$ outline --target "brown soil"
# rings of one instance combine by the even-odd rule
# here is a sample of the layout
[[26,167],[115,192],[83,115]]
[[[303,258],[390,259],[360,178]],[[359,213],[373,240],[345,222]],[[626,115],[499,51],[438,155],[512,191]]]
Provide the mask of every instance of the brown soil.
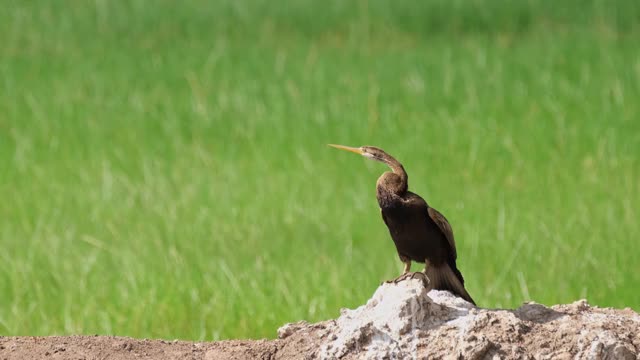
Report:
[[184,341],[144,340],[121,337],[97,336],[62,336],[40,337],[0,337],[0,359],[46,359],[50,360],[65,359],[87,360],[100,359],[118,360],[131,359],[205,359],[209,360],[226,359],[232,360],[257,359],[273,359],[278,349],[275,341],[259,340],[254,341],[242,340],[211,342],[192,342]]
[[525,304],[516,310],[486,309],[477,308],[447,292],[437,291],[427,292],[419,280],[411,280],[395,284],[383,284],[365,305],[353,310],[343,309],[339,318],[314,324],[303,322],[285,325],[278,330],[278,340],[238,340],[214,342],[198,342],[130,339],[125,337],[103,336],[0,337],[0,359],[109,359],[113,360],[130,359],[231,359],[381,359],[429,358],[437,359],[640,359],[640,315],[630,309],[621,310],[592,307],[583,300],[572,304],[549,307],[533,303]]

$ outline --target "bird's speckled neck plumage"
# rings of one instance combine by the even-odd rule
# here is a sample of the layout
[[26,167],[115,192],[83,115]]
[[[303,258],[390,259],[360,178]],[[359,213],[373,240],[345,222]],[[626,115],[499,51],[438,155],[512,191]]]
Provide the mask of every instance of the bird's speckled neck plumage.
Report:
[[384,172],[379,178],[376,185],[378,202],[381,208],[389,207],[393,207],[395,203],[402,200],[402,198],[408,190],[408,176],[402,165],[394,158],[380,149],[376,149],[376,157],[375,159],[386,164],[391,168],[392,172]]

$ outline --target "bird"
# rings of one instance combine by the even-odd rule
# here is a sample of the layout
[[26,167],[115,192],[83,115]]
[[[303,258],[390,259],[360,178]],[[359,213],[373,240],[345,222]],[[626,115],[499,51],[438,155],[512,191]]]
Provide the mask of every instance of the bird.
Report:
[[[403,166],[400,162],[380,148],[372,146],[351,147],[342,145],[327,144],[332,147],[362,155],[366,158],[386,164],[392,170],[383,173],[378,179],[376,185],[376,198],[381,211],[382,218],[388,229],[400,259],[404,264],[403,273],[397,278],[389,282],[397,282],[409,277],[424,276],[428,279],[425,283],[432,289],[441,290],[446,290],[471,303],[477,305],[464,287],[464,279],[456,264],[457,257],[456,246],[452,228],[445,216],[431,206],[420,196],[408,190],[408,176]],[[426,264],[422,272],[414,273],[410,272],[412,261]]]

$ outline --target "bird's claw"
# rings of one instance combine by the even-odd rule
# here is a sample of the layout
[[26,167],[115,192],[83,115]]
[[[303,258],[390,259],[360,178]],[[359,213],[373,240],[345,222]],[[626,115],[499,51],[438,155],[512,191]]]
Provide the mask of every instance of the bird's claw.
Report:
[[408,278],[413,277],[413,273],[409,272],[408,272],[401,275],[395,279],[394,278],[393,283],[397,283],[396,284],[401,281],[405,280]]
[[423,272],[416,272],[411,274],[411,279],[418,278],[422,281],[425,288],[429,288],[430,284],[430,280],[427,275]]
[[396,284],[401,281],[402,281],[411,276],[412,276],[412,273],[408,272],[406,273],[404,273],[396,278],[391,280],[384,281],[383,284]]
[[425,287],[429,288],[430,281],[426,274],[423,272],[407,272],[392,280],[385,281],[385,283],[391,283],[396,284],[407,279],[413,279],[417,278],[421,279]]

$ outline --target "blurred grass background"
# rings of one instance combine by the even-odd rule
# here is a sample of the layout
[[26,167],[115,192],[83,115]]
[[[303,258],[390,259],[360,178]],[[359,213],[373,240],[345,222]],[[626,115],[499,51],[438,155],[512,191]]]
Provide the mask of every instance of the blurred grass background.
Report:
[[483,307],[515,307],[527,299],[551,305],[586,297],[593,305],[640,308],[637,242],[640,193],[640,46],[640,4],[636,1],[477,0],[473,1],[212,1],[3,1],[0,12],[0,325],[1,335],[112,334],[140,337],[203,339],[273,337],[279,325],[302,319],[316,321],[337,316],[339,308],[360,306],[382,281],[398,275],[402,267],[377,208],[374,185],[384,166],[325,147],[326,143],[381,146],[402,161],[409,173],[411,188],[448,217],[456,234],[460,266],[470,293]]

